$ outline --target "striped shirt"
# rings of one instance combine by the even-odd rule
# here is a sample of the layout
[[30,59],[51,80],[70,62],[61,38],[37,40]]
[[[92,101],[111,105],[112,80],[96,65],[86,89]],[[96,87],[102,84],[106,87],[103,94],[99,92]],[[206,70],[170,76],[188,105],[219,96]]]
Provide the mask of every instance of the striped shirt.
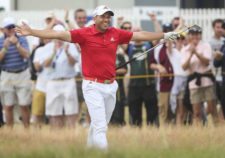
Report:
[[[21,56],[16,47],[16,45],[12,44],[10,44],[6,53],[3,60],[1,62],[1,66],[2,70],[11,71],[22,70],[27,68],[28,66],[28,59],[25,59]],[[19,42],[22,47],[28,50],[29,50],[28,43],[25,37],[19,36],[17,36]],[[4,48],[3,47],[3,45],[5,38],[5,36],[1,37],[0,38],[0,49]]]

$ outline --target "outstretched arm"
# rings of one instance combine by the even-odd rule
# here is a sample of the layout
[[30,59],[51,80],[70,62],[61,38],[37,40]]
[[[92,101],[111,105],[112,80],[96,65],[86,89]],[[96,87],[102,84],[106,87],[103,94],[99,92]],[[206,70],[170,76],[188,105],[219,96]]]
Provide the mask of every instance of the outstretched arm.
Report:
[[149,41],[158,40],[164,38],[166,40],[175,40],[179,35],[179,33],[174,32],[170,32],[166,33],[158,32],[159,33],[153,32],[142,31],[138,32],[134,32],[132,37],[131,40],[134,41]]
[[39,30],[30,28],[29,26],[24,23],[23,24],[22,26],[17,26],[15,30],[16,30],[16,32],[22,35],[27,36],[33,36],[46,39],[57,39],[69,42],[71,42],[71,36],[69,31],[62,31],[46,30]]

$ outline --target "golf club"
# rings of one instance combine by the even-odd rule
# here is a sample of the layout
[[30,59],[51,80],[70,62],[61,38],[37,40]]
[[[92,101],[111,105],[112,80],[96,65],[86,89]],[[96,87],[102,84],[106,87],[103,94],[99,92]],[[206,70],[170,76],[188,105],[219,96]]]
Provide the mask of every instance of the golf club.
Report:
[[[146,54],[147,53],[148,53],[153,50],[157,47],[164,44],[166,41],[164,40],[165,41],[161,42],[153,47],[149,49],[143,53],[138,56],[133,58],[128,61],[117,67],[116,66],[116,70],[120,69],[121,68],[134,61],[140,57]],[[190,27],[185,26],[186,28],[185,29],[180,31],[180,32],[177,33],[180,34],[181,34],[191,29],[201,30],[201,27],[195,24],[196,25],[188,26]]]

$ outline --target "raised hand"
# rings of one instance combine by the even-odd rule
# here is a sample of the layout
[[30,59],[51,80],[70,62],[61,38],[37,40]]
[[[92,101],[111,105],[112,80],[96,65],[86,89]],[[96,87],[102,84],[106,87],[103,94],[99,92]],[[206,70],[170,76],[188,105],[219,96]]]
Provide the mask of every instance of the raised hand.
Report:
[[166,74],[167,72],[166,68],[163,66],[159,64],[158,67],[158,72],[161,74]]
[[196,51],[195,52],[196,46],[192,43],[191,43],[188,49],[191,53],[192,54],[194,54]]
[[14,35],[10,37],[9,36],[9,41],[13,44],[17,44],[18,42],[18,38]]
[[8,48],[10,44],[10,42],[9,37],[5,39],[3,45],[4,48],[8,49]]
[[69,10],[67,9],[65,9],[65,13],[64,20],[66,20],[64,21],[69,20]]
[[15,29],[16,32],[21,35],[26,36],[33,34],[32,33],[32,29],[25,23],[23,21],[21,26],[17,26]]
[[151,13],[150,12],[146,14],[150,17],[150,18],[152,21],[156,21],[157,20],[156,15],[157,14]]
[[124,20],[124,17],[121,16],[117,18],[117,24],[119,28],[122,24]]
[[217,60],[221,60],[223,57],[223,53],[222,53],[219,51],[215,51],[214,54],[214,58]]

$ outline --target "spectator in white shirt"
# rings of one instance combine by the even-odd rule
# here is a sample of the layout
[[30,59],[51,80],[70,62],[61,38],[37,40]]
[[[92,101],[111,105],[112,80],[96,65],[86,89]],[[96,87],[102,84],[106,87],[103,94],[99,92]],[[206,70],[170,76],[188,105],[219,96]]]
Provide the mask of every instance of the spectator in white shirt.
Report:
[[[44,62],[44,66],[50,71],[49,78],[46,89],[46,115],[48,115],[50,119],[50,124],[53,128],[57,127],[58,128],[63,127],[64,123],[63,120],[67,121],[65,123],[67,127],[75,127],[76,117],[79,108],[78,103],[76,87],[76,83],[74,79],[75,75],[74,65],[77,61],[78,57],[78,53],[76,48],[74,44],[67,43],[59,40],[55,40],[47,45],[48,47],[48,57]],[[62,25],[56,25],[52,30],[61,31],[66,31]],[[63,115],[65,115],[65,119],[64,119]]]

